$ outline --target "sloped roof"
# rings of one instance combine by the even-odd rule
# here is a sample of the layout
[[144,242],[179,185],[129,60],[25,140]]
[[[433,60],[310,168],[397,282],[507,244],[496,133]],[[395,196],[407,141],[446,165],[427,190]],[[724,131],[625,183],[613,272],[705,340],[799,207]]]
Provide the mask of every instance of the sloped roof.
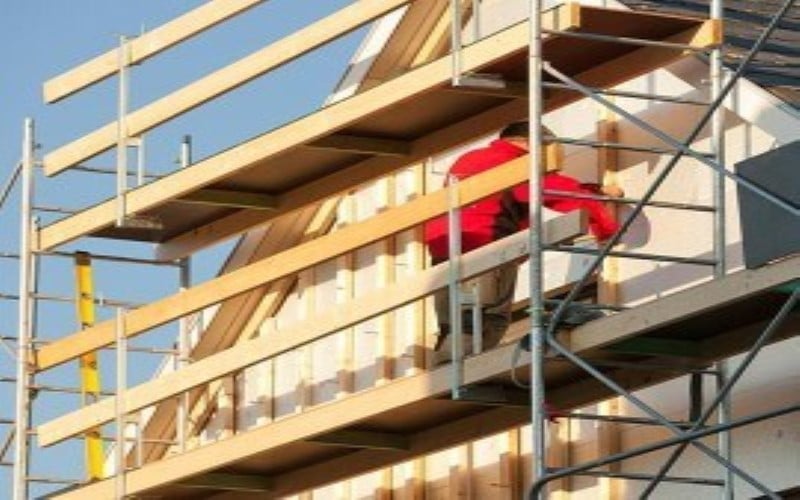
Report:
[[[788,12],[762,50],[748,67],[745,73],[747,78],[765,88],[796,108],[800,110],[800,5],[794,5]],[[725,62],[727,66],[735,69],[783,4],[784,0],[724,0],[725,36]],[[710,0],[619,0],[624,4],[635,10],[648,10],[708,16]]]

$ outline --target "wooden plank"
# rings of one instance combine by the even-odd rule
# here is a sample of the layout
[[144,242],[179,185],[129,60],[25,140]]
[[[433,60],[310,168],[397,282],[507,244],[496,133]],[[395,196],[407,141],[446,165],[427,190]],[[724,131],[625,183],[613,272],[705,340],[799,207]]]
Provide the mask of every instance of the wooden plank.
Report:
[[[359,0],[331,15],[304,28],[226,67],[216,71],[168,95],[127,115],[125,120],[129,136],[137,136],[204,103],[236,88],[327,43],[358,28],[391,11],[406,4],[412,0]],[[44,156],[44,170],[47,176],[51,176],[113,147],[116,142],[116,120]]]
[[[125,396],[126,410],[133,411],[146,407],[233,372],[321,337],[332,331],[342,329],[378,315],[387,310],[407,304],[447,285],[447,262],[434,267],[412,279],[402,281],[378,294],[371,294],[328,313],[291,327],[268,339],[260,338],[251,340],[197,362],[181,370],[129,389]],[[114,397],[41,425],[38,429],[39,445],[48,446],[68,437],[88,426],[110,421],[114,418]],[[462,275],[464,279],[525,255],[527,251],[526,234],[518,233],[513,236],[486,246],[463,256]],[[572,212],[546,223],[545,236],[548,241],[564,240],[582,232],[583,222],[578,212]]]
[[[265,1],[263,0],[217,0],[208,2],[130,41],[129,46],[130,64],[140,63],[153,56]],[[55,102],[104,79],[118,71],[118,49],[113,49],[57,76],[44,83],[43,90],[44,101],[48,103]]]
[[218,189],[202,189],[183,196],[175,201],[182,203],[196,204],[262,210],[275,210],[277,206],[277,197],[268,194]]
[[179,486],[188,488],[199,489],[224,490],[247,493],[268,493],[273,487],[272,483],[269,479],[258,475],[250,474],[210,473],[206,473],[181,481]]
[[[443,58],[360,94],[206,159],[160,180],[131,191],[127,195],[128,211],[133,214],[152,208],[223,179],[239,171],[287,150],[325,136],[391,104],[424,92],[451,79],[451,64],[449,58]],[[472,138],[502,127],[509,122],[523,117],[525,105],[519,104],[467,120],[413,142],[409,158],[381,157],[361,163],[282,195],[280,206],[274,216],[296,209],[303,205],[330,197]],[[38,249],[49,249],[112,224],[116,216],[116,205],[112,199],[41,229],[36,242]],[[465,70],[478,68],[515,49],[522,49],[527,43],[527,30],[522,26],[501,33],[464,49],[463,62]],[[242,232],[266,221],[264,215],[245,211],[235,219],[222,219],[213,226],[198,228],[185,237],[191,250],[197,250],[200,241],[207,245]],[[568,29],[575,26],[558,9],[543,18],[543,23],[549,27]],[[159,253],[163,257],[187,252],[181,249],[182,241],[177,241],[171,251]]]
[[401,157],[409,155],[411,151],[411,143],[407,141],[340,134],[334,134],[329,136],[318,139],[304,146],[311,149],[332,150],[343,152],[348,152],[382,156],[399,156]]
[[[523,103],[515,101],[462,123],[463,135],[448,140],[448,136],[455,136],[456,126],[449,128],[453,133],[433,134],[414,143],[409,161],[416,161],[459,144],[501,128],[509,122],[524,118],[528,114],[521,112]],[[191,231],[159,246],[159,258],[168,259],[178,258],[251,228],[264,223],[269,219],[262,213],[243,211]],[[612,86],[673,61],[682,56],[679,51],[646,47],[574,77],[586,85],[602,87]],[[367,179],[386,174],[403,166],[401,162],[392,163],[385,158],[364,162],[345,169],[337,174],[313,183],[313,189],[290,192],[284,197],[285,205],[281,210],[291,210],[295,204],[335,195],[358,184],[360,179]],[[693,43],[698,46],[714,45],[719,39],[709,21],[698,27],[668,39],[677,43]],[[547,112],[575,101],[581,97],[575,92],[557,90],[549,94],[544,106]],[[442,84],[450,78],[450,59],[444,61]],[[106,215],[109,225],[114,219],[114,206],[109,202]],[[504,123],[498,118],[504,110],[508,113]],[[42,234],[43,244],[47,235],[45,227]],[[76,228],[77,232],[90,230]],[[499,46],[509,42],[499,41]],[[467,71],[474,68],[466,65]],[[470,46],[463,53],[469,53]]]
[[[447,192],[439,191],[376,216],[362,223],[346,228],[206,282],[202,284],[131,311],[125,317],[125,336],[131,337],[168,322],[257,287],[338,256],[419,224],[447,211]],[[42,347],[36,354],[34,361],[38,370],[44,370],[70,360],[85,353],[113,343],[115,339],[115,321],[107,321]],[[525,181],[527,177],[527,157],[523,157],[459,184],[460,198],[463,205]]]
[[317,436],[308,440],[310,442],[321,444],[354,448],[386,449],[395,450],[406,450],[409,446],[409,440],[406,436],[390,433],[371,431],[344,429]]

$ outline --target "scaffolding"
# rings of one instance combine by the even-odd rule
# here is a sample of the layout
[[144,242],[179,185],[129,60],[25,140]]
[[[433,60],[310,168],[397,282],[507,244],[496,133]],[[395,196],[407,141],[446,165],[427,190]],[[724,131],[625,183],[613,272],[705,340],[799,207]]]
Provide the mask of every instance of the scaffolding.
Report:
[[[708,46],[566,30],[542,25],[543,1],[530,0],[526,114],[530,122],[530,164],[523,173],[530,181],[530,228],[548,228],[542,213],[542,197],[547,194],[567,197],[568,193],[546,192],[542,185],[544,91],[552,89],[589,99],[662,141],[671,149],[649,148],[607,140],[585,141],[563,137],[550,140],[596,148],[675,154],[642,197],[637,199],[588,196],[594,200],[632,205],[616,234],[595,250],[562,243],[570,236],[548,240],[546,230],[528,230],[519,254],[529,254],[530,333],[513,348],[510,375],[514,377],[524,349],[531,351],[528,394],[514,393],[504,406],[526,408],[533,431],[531,499],[542,499],[548,483],[570,475],[592,475],[649,482],[645,497],[664,481],[720,487],[722,498],[732,499],[734,477],[744,481],[770,498],[780,498],[766,485],[734,464],[729,430],[800,410],[797,404],[738,419],[731,419],[729,398],[731,390],[767,343],[773,341],[800,298],[800,288],[794,287],[778,311],[748,349],[743,362],[733,370],[722,360],[712,368],[694,366],[681,371],[691,375],[690,421],[674,422],[648,405],[602,368],[624,363],[620,360],[586,359],[558,336],[558,324],[609,256],[711,267],[716,281],[728,277],[725,253],[725,182],[727,177],[797,217],[799,208],[726,169],[722,104],[795,1],[786,0],[735,72],[725,79],[719,40]],[[0,465],[10,465],[5,458],[13,439],[13,500],[27,500],[31,482],[59,483],[79,487],[88,485],[81,479],[31,477],[32,406],[38,391],[82,392],[78,388],[37,386],[34,375],[81,354],[75,351],[64,354],[45,353],[36,334],[37,300],[71,301],[69,297],[48,296],[39,292],[38,260],[45,257],[74,258],[75,254],[35,245],[30,239],[40,235],[36,211],[66,212],[34,203],[35,143],[33,120],[24,123],[22,157],[0,194],[0,208],[17,182],[21,192],[19,254],[2,256],[19,259],[19,292],[3,298],[18,300],[18,335],[0,340],[16,342],[15,411],[14,420],[0,420],[0,425],[12,426],[0,447]],[[566,417],[662,426],[675,436],[665,440],[573,466],[554,468],[547,465],[546,445],[545,364],[568,362],[642,411],[647,419],[570,414]],[[709,54],[711,102],[615,91],[585,84],[547,61],[542,47],[546,36],[552,36]],[[91,300],[116,312],[112,328],[106,329],[104,338],[82,349],[89,353],[113,343],[116,354],[116,388],[111,409],[106,404],[97,425],[115,421],[115,437],[102,439],[114,442],[113,498],[127,498],[128,451],[135,448],[139,454],[134,469],[143,467],[143,443],[156,442],[187,451],[189,392],[200,383],[160,389],[177,403],[175,440],[147,440],[142,433],[141,409],[168,398],[152,399],[127,386],[127,354],[137,349],[128,345],[129,337],[157,325],[145,322],[131,328],[132,312],[143,305],[111,300]],[[453,362],[448,369],[451,399],[469,402],[498,398],[498,392],[475,383],[476,377],[466,371],[459,322],[463,305],[479,312],[478,293],[465,298],[459,285],[469,271],[475,274],[499,264],[488,249],[470,261],[460,254],[459,208],[492,192],[473,188],[478,183],[452,182],[437,214],[431,209],[421,220],[447,211],[450,215],[451,257],[438,284],[449,287],[454,324]],[[703,259],[618,251],[614,248],[645,206],[713,213],[713,259]],[[114,229],[95,227],[83,231],[120,236],[132,228],[148,231],[159,225],[151,217],[138,215],[144,204],[129,197],[127,153],[132,144],[140,155],[135,175],[141,187],[148,178],[158,182],[163,177],[145,172],[143,133],[154,125],[129,126],[127,70],[134,61],[129,39],[122,37],[118,49],[119,105],[114,142],[118,159],[116,169],[76,168],[116,175],[116,194],[112,201]],[[687,138],[677,140],[611,101],[614,95],[708,107]],[[710,206],[653,201],[653,196],[683,157],[693,158],[712,170],[715,203]],[[466,71],[461,36],[466,17],[461,0],[451,1],[451,91],[489,93],[520,92],[519,83]],[[592,263],[563,297],[553,303],[543,286],[544,253],[550,251],[593,255]],[[175,350],[138,349],[172,356],[180,372],[198,374],[207,366],[190,360],[192,321],[182,308],[170,317],[180,320]],[[721,465],[721,479],[688,478],[670,475],[670,469],[689,445]],[[596,470],[602,466],[670,447],[676,448],[656,474],[625,474]],[[154,260],[95,254],[90,258],[139,265],[165,266],[179,270],[179,291],[192,293],[189,256]],[[254,353],[246,361],[234,360],[235,352],[212,373],[201,376],[204,384],[290,348],[285,344]],[[710,123],[712,140],[712,153],[694,151],[690,145]],[[698,400],[703,376],[714,379],[718,392],[707,406]],[[366,13],[355,22],[364,24],[408,2],[394,1]],[[723,21],[723,0],[712,0],[710,18],[719,31]],[[433,284],[394,298],[398,305],[431,293]],[[181,171],[192,169],[190,138],[181,144]],[[480,1],[471,2],[475,41],[480,39]],[[50,443],[73,436],[86,424],[72,424],[71,430],[47,436]],[[51,174],[70,167],[68,160],[55,159],[43,167]],[[654,364],[625,368],[642,371],[674,371]],[[368,145],[384,154],[398,145],[385,142]],[[510,169],[500,188],[513,185],[519,173]],[[700,438],[717,435],[717,449],[707,446]],[[202,299],[194,311],[221,300],[216,297]],[[67,241],[79,235],[67,232],[48,241]],[[324,335],[321,330],[300,337],[304,343]],[[555,311],[545,323],[545,304],[555,304]],[[258,484],[248,491],[270,491],[271,485]],[[271,201],[259,199],[246,202],[251,207]],[[343,25],[329,39],[353,28]],[[215,17],[210,23],[223,21],[230,13]],[[128,427],[137,428],[133,437],[125,433]],[[479,355],[483,348],[477,340],[474,351]],[[376,304],[369,314],[384,311]],[[712,426],[707,422],[716,415],[719,421]],[[360,244],[381,237],[372,234]],[[515,256],[508,253],[499,258],[510,260]],[[340,320],[345,327],[355,319]],[[223,300],[243,290],[231,291]]]

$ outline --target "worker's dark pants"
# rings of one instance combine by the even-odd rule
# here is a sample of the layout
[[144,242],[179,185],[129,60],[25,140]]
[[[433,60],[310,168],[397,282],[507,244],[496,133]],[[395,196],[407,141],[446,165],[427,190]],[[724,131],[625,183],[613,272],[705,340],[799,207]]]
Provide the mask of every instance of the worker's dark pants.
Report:
[[[510,323],[512,306],[518,268],[517,263],[509,263],[462,283],[461,290],[470,291],[474,285],[478,286],[482,314],[483,344],[484,349],[492,348],[498,344]],[[449,288],[444,288],[434,293],[434,301],[439,327],[439,335],[436,348],[436,361],[441,362],[449,361],[450,357],[451,327],[449,293]],[[468,354],[472,353],[472,343],[471,336],[474,330],[472,322],[472,308],[462,308],[462,329],[464,336],[464,352]]]

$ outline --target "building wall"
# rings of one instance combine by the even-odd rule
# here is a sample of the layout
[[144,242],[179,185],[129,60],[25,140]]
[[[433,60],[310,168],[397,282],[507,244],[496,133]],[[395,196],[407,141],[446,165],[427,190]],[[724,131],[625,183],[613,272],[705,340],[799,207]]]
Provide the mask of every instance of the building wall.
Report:
[[[245,430],[308,408],[425,369],[436,323],[429,303],[417,303],[335,334],[247,370],[237,381],[233,413],[218,410],[207,425],[206,440]],[[298,496],[305,498],[389,498],[463,498],[521,499],[529,480],[530,428],[523,427]],[[279,335],[284,327],[360,296],[377,293],[380,287],[418,272],[427,261],[416,231],[409,231],[301,273],[299,284],[277,316],[266,321],[260,335]],[[800,469],[800,416],[789,416],[734,433],[735,455],[744,468],[777,489],[797,486],[796,471]],[[709,214],[647,208],[622,241],[625,251],[710,257],[712,221]],[[351,224],[442,185],[443,173],[460,151],[455,151],[344,196],[338,208],[337,227]],[[800,342],[793,339],[767,349],[734,393],[734,414],[743,415],[786,402],[800,393],[800,368],[796,363]],[[770,149],[792,137],[781,124],[787,114],[774,115],[765,96],[759,103],[730,100],[726,117],[726,154],[729,164]],[[709,279],[710,269],[648,261],[616,260],[619,302],[634,306]],[[594,457],[609,449],[599,436],[613,436],[625,449],[667,436],[661,431],[645,426],[612,427],[607,425],[564,421],[551,426],[551,458],[564,464]],[[625,89],[707,98],[704,65],[693,58],[624,85]],[[657,200],[711,204],[711,170],[693,159],[684,159],[656,195]],[[703,110],[697,107],[618,99],[617,104],[678,138],[686,135]],[[651,154],[620,152],[618,180],[629,196],[640,197],[670,158]],[[596,138],[598,122],[604,115],[597,105],[583,100],[544,118],[556,134],[577,138]],[[642,484],[580,478],[554,486],[553,498],[635,498]],[[636,395],[673,418],[683,418],[687,410],[687,380],[679,379],[641,392]],[[586,148],[570,147],[565,171],[585,181],[599,181],[596,151]],[[737,221],[735,188],[728,182],[727,256],[731,270],[741,265],[740,234]],[[586,260],[551,256],[547,264],[552,286],[571,280],[586,264]],[[716,487],[663,486],[653,498],[716,498]],[[690,452],[673,473],[717,477],[720,471],[706,459]],[[619,141],[628,144],[664,146],[632,124],[621,121]],[[495,12],[511,18],[519,14],[521,2],[484,1],[487,20]],[[660,457],[654,455],[625,462],[620,470],[631,472],[653,471]],[[631,405],[620,399],[585,411],[637,414]],[[707,130],[691,146],[699,152],[711,149]],[[737,482],[737,498],[755,493]],[[522,271],[520,293],[526,289]]]

